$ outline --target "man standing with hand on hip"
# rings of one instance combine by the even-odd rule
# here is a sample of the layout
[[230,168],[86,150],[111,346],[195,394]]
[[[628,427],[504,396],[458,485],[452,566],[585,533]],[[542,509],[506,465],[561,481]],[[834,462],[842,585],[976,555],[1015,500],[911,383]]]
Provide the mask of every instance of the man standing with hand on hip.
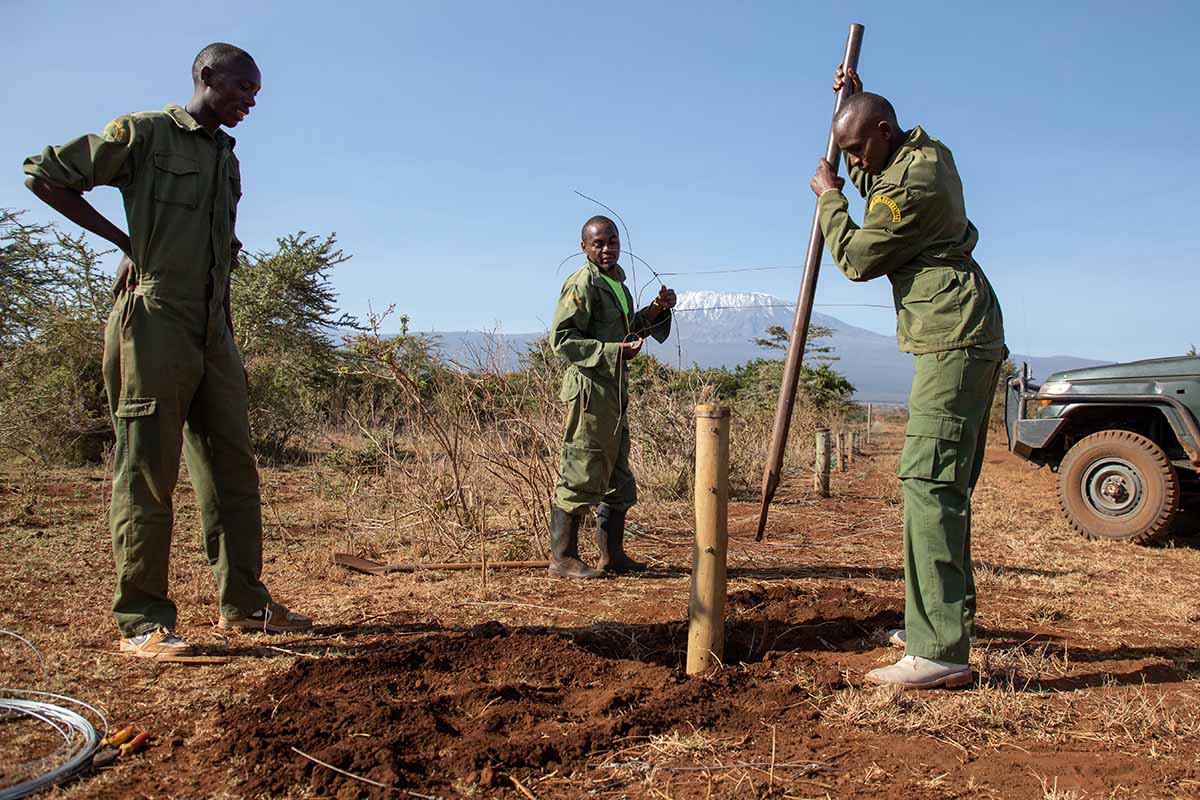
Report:
[[[234,128],[250,113],[261,84],[261,74],[251,55],[233,45],[218,43],[205,47],[192,62],[193,98],[185,105],[116,117],[99,136],[84,136],[25,160],[26,185],[42,200],[85,229],[115,244],[124,254],[114,287],[115,303],[106,327],[103,371],[116,437],[110,521],[118,579],[112,609],[121,633],[120,650],[145,658],[191,656],[192,648],[174,633],[177,611],[168,594],[168,562],[173,523],[172,497],[182,448],[200,507],[206,553],[219,587],[220,627],[283,633],[311,628],[311,621],[273,601],[262,581],[262,529],[258,474],[250,444],[245,371],[234,341],[229,302],[230,274],[241,246],[234,232],[242,181],[232,139],[220,127]],[[115,186],[122,192],[129,228],[128,235],[97,212],[82,195],[98,185]]]
[[855,282],[887,277],[892,284],[900,349],[914,354],[915,371],[899,468],[904,498],[905,630],[892,633],[892,643],[905,647],[906,655],[895,665],[869,671],[867,681],[907,688],[957,687],[972,682],[968,651],[974,634],[975,595],[970,546],[972,492],[982,468],[989,414],[1002,360],[1007,356],[1000,305],[982,269],[971,256],[979,234],[966,215],[961,182],[950,150],[919,127],[903,130],[890,103],[879,95],[864,93],[857,75],[837,69],[835,92],[849,79],[853,93],[834,116],[834,138],[847,160],[850,179],[867,202],[863,226],[851,221],[842,181],[823,158],[810,185],[818,196],[819,224],[838,269]]

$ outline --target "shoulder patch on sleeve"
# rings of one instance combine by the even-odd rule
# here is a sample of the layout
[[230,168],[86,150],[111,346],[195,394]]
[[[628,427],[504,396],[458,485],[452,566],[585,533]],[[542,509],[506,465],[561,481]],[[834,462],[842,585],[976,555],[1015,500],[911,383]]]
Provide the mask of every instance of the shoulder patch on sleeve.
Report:
[[131,121],[126,117],[121,117],[111,121],[105,127],[102,133],[102,138],[107,141],[119,144],[124,144],[128,142],[130,138],[130,129]]
[[871,199],[869,206],[868,211],[872,210],[876,205],[885,205],[891,214],[891,221],[894,223],[899,223],[902,217],[900,209],[897,203],[891,197],[881,194],[876,194]]

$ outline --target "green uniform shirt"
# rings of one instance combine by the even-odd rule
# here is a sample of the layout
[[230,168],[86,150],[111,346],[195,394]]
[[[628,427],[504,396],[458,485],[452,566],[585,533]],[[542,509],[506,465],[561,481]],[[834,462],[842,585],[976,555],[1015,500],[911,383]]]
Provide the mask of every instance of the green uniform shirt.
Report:
[[966,215],[961,182],[950,150],[916,126],[879,176],[851,167],[850,178],[865,199],[867,208],[862,228],[849,218],[847,200],[841,192],[827,191],[818,200],[819,222],[831,255],[843,273],[854,282],[886,276],[891,280],[897,317],[897,337],[901,351],[920,354],[970,347],[1002,351],[1005,343],[1000,305],[982,269],[971,256],[979,234]]
[[214,134],[201,127],[182,107],[171,104],[162,111],[140,112],[114,119],[100,136],[87,134],[59,147],[49,147],[24,162],[24,172],[57,186],[84,192],[102,184],[117,187],[123,195],[139,289],[146,293],[189,300],[209,300],[210,314],[223,308],[226,284],[235,254],[242,247],[235,234],[236,208],[241,195],[240,169],[233,151],[235,140],[219,128]]
[[633,307],[633,299],[624,283],[625,275],[619,264],[612,268],[612,277],[625,298],[623,303],[619,301],[614,288],[609,285],[599,267],[590,261],[568,278],[563,285],[551,322],[550,333],[552,350],[569,363],[560,396],[563,401],[570,401],[582,394],[588,407],[599,410],[607,407],[618,415],[621,410],[620,400],[627,396],[622,390],[625,370],[620,369],[620,344],[630,333],[664,342],[670,334],[671,314],[665,310],[651,323],[646,308],[637,312],[629,319],[623,309]]

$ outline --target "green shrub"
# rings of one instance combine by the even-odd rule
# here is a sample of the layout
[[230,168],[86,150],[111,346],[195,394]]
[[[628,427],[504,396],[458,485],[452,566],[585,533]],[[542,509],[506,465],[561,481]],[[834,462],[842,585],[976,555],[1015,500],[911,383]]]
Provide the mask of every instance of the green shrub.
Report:
[[328,276],[331,269],[350,260],[336,245],[336,236],[317,237],[301,232],[277,239],[276,250],[243,255],[232,276],[231,297],[235,337],[246,366],[252,438],[255,451],[266,460],[279,460],[317,428],[332,404],[340,365],[338,328],[356,328],[356,320],[337,311],[336,296]]
[[23,223],[22,212],[0,209],[0,446],[16,457],[48,464],[98,461],[112,439],[110,417],[101,374],[104,324],[112,304],[111,277],[98,267],[101,258],[109,254],[92,251],[82,236],[68,236],[49,225],[42,226]]

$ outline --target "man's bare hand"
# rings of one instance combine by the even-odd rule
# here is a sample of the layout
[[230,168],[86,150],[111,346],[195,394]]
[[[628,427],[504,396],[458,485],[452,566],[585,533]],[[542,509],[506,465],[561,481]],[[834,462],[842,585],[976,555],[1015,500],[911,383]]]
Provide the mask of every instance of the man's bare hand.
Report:
[[634,358],[639,354],[644,342],[643,337],[636,337],[631,341],[622,342],[620,346],[622,357],[626,360],[630,360]]
[[827,160],[823,158],[819,161],[816,172],[809,186],[819,198],[825,191],[836,190],[840,191],[845,186],[845,180],[835,175],[833,168]]
[[132,261],[128,255],[123,255],[122,259],[118,267],[112,288],[114,300],[118,298],[123,291],[131,291],[137,286],[136,281],[134,265]]
[[677,296],[675,290],[669,288],[664,285],[660,289],[655,301],[662,310],[669,310],[674,308],[677,302]]
[[848,79],[849,83],[849,94],[851,95],[859,93],[863,91],[863,86],[861,80],[856,71],[852,69],[846,70],[842,64],[838,64],[833,85],[834,92],[839,92]]

